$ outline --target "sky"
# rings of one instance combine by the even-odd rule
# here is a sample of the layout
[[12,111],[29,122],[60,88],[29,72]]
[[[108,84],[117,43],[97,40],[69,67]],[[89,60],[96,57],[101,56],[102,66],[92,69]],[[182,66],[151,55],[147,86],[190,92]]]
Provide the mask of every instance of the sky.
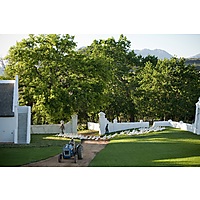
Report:
[[[140,50],[145,49],[145,48],[153,50],[154,49],[161,49],[166,51],[169,53],[173,56],[184,57],[190,57],[200,53],[200,34],[129,34],[121,33],[124,34],[127,38],[127,39],[131,41],[131,49]],[[86,35],[81,34],[83,35],[75,35],[75,39],[78,41],[78,45],[79,47],[84,46],[91,44],[92,40],[95,39],[106,39],[113,36],[117,41],[118,39],[120,34],[102,34]]]
[[0,12],[1,23],[0,28],[0,57],[4,57],[7,53],[8,49],[23,38],[27,37],[28,34],[32,33],[36,34],[41,33],[68,33],[75,36],[78,47],[90,45],[94,39],[106,39],[113,36],[117,40],[120,34],[124,34],[131,42],[131,48],[139,50],[146,48],[151,49],[162,49],[174,56],[187,58],[200,53],[200,37],[199,14],[199,0],[192,0],[188,1],[180,0],[169,0],[165,1],[155,0],[125,0],[121,1],[107,0],[84,0],[86,1],[78,0],[71,1],[57,0],[56,5],[54,1],[36,0],[34,4],[28,5],[25,0],[8,0],[1,3],[2,8]]
[[[152,50],[155,49],[161,49],[166,51],[172,55],[172,56],[183,57],[187,58],[195,55],[200,53],[200,34],[126,34],[122,33],[127,37],[127,39],[131,41],[131,49],[140,50],[147,48]],[[23,38],[27,38],[29,34],[0,34],[0,57],[5,57],[7,54],[10,47],[15,45],[17,41],[21,41]],[[74,40],[77,44],[77,48],[90,45],[95,39],[99,40],[100,39],[106,39],[112,37],[114,37],[117,41],[120,35],[121,34],[69,34],[75,36]]]

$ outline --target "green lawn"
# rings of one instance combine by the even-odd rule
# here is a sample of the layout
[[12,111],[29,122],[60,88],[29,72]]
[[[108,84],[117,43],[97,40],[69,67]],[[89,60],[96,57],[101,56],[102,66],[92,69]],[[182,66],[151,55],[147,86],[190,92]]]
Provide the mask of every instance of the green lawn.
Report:
[[157,166],[164,166],[168,167],[173,166],[200,166],[200,137],[192,133],[186,131],[182,131],[178,129],[168,128],[166,130],[158,132],[154,132],[146,134],[141,135],[129,136],[119,136],[111,140],[109,144],[99,153],[97,155],[90,164],[89,166],[93,167],[97,166],[102,167],[121,167],[128,166],[133,167],[140,166],[144,167]]
[[[169,128],[164,131],[132,136],[121,135],[116,137],[110,141],[106,148],[100,151],[90,164],[90,166],[98,166],[113,167],[117,166],[121,167],[126,166],[141,166],[145,167],[154,166],[200,166],[200,137],[190,132],[182,131],[178,129]],[[35,135],[31,135],[31,144],[27,145],[5,144],[0,144],[0,166],[21,166],[21,165],[37,161],[42,160],[55,155],[61,152],[62,148],[69,140],[65,138],[62,138],[51,135]]]
[[51,135],[36,134],[32,134],[34,135],[31,135],[31,144],[20,145],[18,144],[0,144],[0,166],[21,166],[21,165],[37,161],[42,160],[60,153],[64,144],[68,143],[69,140]]

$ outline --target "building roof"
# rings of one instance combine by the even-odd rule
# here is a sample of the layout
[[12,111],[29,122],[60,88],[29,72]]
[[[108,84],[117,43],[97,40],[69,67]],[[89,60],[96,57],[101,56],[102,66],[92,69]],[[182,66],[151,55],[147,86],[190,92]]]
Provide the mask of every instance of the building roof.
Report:
[[14,90],[14,83],[0,83],[0,117],[14,117],[13,106]]

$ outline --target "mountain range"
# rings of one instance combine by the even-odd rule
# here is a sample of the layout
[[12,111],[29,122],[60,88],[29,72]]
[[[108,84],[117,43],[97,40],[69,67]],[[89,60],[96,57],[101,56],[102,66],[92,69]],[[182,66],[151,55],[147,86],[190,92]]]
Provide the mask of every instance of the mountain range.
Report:
[[197,54],[197,55],[190,57],[193,58],[200,58],[200,54]]
[[166,58],[169,59],[173,57],[172,55],[165,51],[160,49],[156,49],[152,50],[148,49],[144,49],[142,50],[134,50],[134,52],[138,55],[142,55],[140,56],[145,57],[149,55],[150,55],[158,57],[158,59],[162,59]]
[[[160,49],[156,49],[152,50],[148,49],[145,49],[141,50],[134,50],[134,51],[137,55],[141,55],[141,56],[145,57],[149,55],[153,55],[157,57],[159,58],[157,59],[162,59],[166,58],[169,59],[173,57],[172,55],[165,51]],[[200,54],[196,54],[198,55],[195,55],[189,58],[196,58],[196,59],[200,58]]]
[[[149,55],[155,56],[159,58],[157,59],[162,59],[166,58],[169,59],[173,57],[174,57],[174,56],[170,54],[166,51],[161,49],[157,49],[151,50],[146,48],[141,50],[136,50],[134,49],[135,54],[140,55],[143,57],[145,57]],[[185,59],[188,59],[194,58],[196,59],[200,59],[200,54],[198,54],[191,57]],[[85,46],[84,46],[80,48],[78,49],[81,50],[85,48]]]

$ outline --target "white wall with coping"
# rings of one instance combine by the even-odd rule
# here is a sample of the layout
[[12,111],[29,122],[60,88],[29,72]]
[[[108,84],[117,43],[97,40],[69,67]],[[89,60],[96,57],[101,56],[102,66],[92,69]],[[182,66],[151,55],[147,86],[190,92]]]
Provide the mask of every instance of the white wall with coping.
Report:
[[[105,113],[101,112],[99,114],[99,123],[90,123],[88,127],[91,128],[93,128],[97,130],[99,124],[99,132],[101,135],[105,133],[105,128],[108,123],[108,126],[109,132],[114,132],[120,130],[143,127],[149,127],[149,126],[148,122],[144,122],[124,123],[117,123],[117,119],[113,120],[113,123],[109,122],[105,116]],[[191,132],[195,134],[200,135],[200,96],[197,103],[196,102],[195,120],[194,124],[184,123],[183,121],[177,122],[171,120],[165,121],[154,121],[153,126],[154,127],[169,127],[180,128],[181,130],[185,130]]]
[[[52,124],[48,125],[31,125],[31,134],[56,134],[61,133],[60,124]],[[64,133],[68,133],[77,134],[77,128],[78,116],[76,115],[72,115],[71,117],[71,121],[70,121],[65,124],[64,123],[65,130],[64,128]]]
[[60,124],[52,124],[48,125],[31,125],[31,134],[46,134],[55,133],[59,133],[60,131]]
[[177,122],[170,120],[166,121],[156,121],[154,122],[152,127],[169,127],[178,128],[182,130],[184,130],[195,133],[194,130],[195,130],[194,125],[195,124],[184,123],[183,121]]
[[185,123],[181,121],[179,122],[172,121],[170,120],[171,127],[176,128],[178,128],[182,130],[188,131],[194,133],[195,133],[195,129],[194,124]]
[[[128,123],[130,122],[125,123],[127,122],[121,123],[114,123],[108,122],[108,126],[109,132],[115,132],[129,129],[140,128],[144,128],[149,127],[149,122],[136,122]],[[88,122],[88,130],[93,130],[101,132],[100,131],[100,124],[98,123]],[[103,135],[105,133],[104,131]]]
[[184,123],[183,121],[177,122],[173,122],[175,121],[169,120],[169,121],[172,127],[176,128],[180,128],[181,130],[185,130],[191,132],[195,134],[200,135],[200,98],[199,96],[198,102],[196,104],[195,119],[195,120],[194,124]]
[[180,128],[181,130],[188,131],[194,133],[194,125],[192,124],[185,123],[181,121],[179,122],[177,122],[171,121],[171,127],[176,128]]
[[[99,134],[101,135],[105,134],[106,130],[105,131],[107,123],[108,124],[108,128],[109,132],[114,132],[126,130],[130,129],[141,128],[148,128],[149,126],[149,122],[143,122],[142,120],[139,122],[128,122],[118,123],[116,118],[113,121],[113,123],[108,121],[106,117],[105,118],[105,113],[101,112],[99,114]],[[96,128],[98,125],[94,123],[93,126]]]
[[108,127],[109,131],[110,132],[114,132],[121,131],[129,129],[144,128],[150,127],[149,126],[149,122],[145,122],[141,121],[139,122],[131,122],[115,123],[109,123]]
[[171,126],[173,125],[169,122],[171,121],[154,121],[153,125],[151,126],[154,127],[166,127]]

